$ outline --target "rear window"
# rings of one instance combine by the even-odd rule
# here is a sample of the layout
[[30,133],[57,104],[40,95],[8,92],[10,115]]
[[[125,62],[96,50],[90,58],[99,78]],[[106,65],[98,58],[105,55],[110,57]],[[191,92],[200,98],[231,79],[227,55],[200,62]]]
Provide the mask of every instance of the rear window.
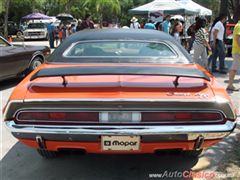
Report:
[[163,43],[149,42],[119,42],[113,41],[115,42],[91,42],[77,43],[69,48],[64,52],[64,56],[70,58],[109,58],[147,58],[145,57],[152,58],[176,58],[177,56],[176,52],[170,47],[167,45]]
[[177,45],[170,41],[160,41],[122,40],[85,40],[81,41],[73,42],[69,45],[67,41],[63,42],[50,56],[47,60],[48,62],[57,63],[107,63],[127,63],[162,64],[188,64],[192,63],[191,58],[185,50],[181,47]]

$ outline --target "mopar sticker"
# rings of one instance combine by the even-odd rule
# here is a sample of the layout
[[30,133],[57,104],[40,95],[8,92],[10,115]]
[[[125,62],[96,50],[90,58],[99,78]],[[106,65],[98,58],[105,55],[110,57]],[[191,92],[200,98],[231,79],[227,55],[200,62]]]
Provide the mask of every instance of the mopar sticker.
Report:
[[139,136],[102,136],[102,140],[101,144],[102,146],[102,150],[107,151],[107,150],[122,151],[126,151],[139,150],[140,138]]

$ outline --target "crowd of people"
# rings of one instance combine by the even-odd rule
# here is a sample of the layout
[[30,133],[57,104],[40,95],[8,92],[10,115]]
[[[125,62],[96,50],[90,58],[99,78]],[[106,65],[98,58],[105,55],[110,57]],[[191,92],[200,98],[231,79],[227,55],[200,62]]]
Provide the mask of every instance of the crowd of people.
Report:
[[[228,70],[225,65],[226,51],[224,41],[225,29],[224,25],[227,20],[227,15],[221,13],[213,22],[208,32],[206,29],[206,20],[202,17],[197,17],[195,24],[191,25],[192,31],[191,42],[193,50],[193,59],[195,62],[213,73],[217,72],[223,74],[227,74]],[[233,85],[234,79],[237,72],[240,68],[240,20],[235,26],[233,33],[232,55],[233,59],[232,67],[230,68],[229,77],[229,82],[226,90],[233,91],[239,91],[239,89]],[[188,51],[192,50],[190,45],[188,50]],[[208,52],[211,51],[211,55],[208,56]],[[218,67],[217,66],[217,59],[219,60]]]
[[[150,19],[147,23],[139,23],[137,18],[133,17],[130,21],[130,26],[124,26],[121,28],[140,29],[149,29],[162,31],[172,36],[180,43],[185,46],[185,47],[189,53],[193,50],[193,58],[194,62],[200,65],[212,73],[219,72],[217,73],[227,74],[228,70],[225,66],[225,60],[226,52],[224,43],[224,39],[225,29],[224,24],[227,20],[227,15],[221,13],[213,22],[210,28],[206,28],[207,22],[204,17],[196,17],[194,23],[187,29],[186,33],[188,37],[187,40],[183,38],[184,21],[171,19],[171,15],[166,15],[163,22],[154,24]],[[57,47],[59,42],[61,43],[65,38],[74,33],[85,29],[93,29],[95,27],[90,14],[87,14],[83,21],[79,21],[76,28],[74,24],[66,23],[62,23],[58,26],[56,28],[51,24],[48,25],[48,29],[50,46],[52,49],[55,46],[54,41]],[[233,41],[232,54],[234,61],[229,73],[229,83],[227,89],[233,91],[240,90],[234,86],[233,87],[234,78],[237,72],[240,67],[240,22],[238,22],[234,28],[233,37]],[[219,59],[219,63],[217,63],[217,59]],[[182,42],[187,42],[187,45]]]
[[58,46],[63,40],[72,34],[78,31],[80,31],[86,29],[94,29],[94,24],[91,18],[91,16],[92,15],[88,14],[84,17],[86,18],[82,21],[78,21],[78,23],[76,27],[75,24],[71,24],[71,23],[67,21],[62,21],[56,28],[53,24],[53,23],[48,24],[47,28],[48,30],[49,40],[50,48],[54,48]]
[[[187,29],[188,41],[187,49],[189,53],[193,50],[193,58],[194,62],[200,65],[212,73],[217,72],[223,74],[227,74],[228,70],[225,65],[226,50],[224,42],[225,30],[224,24],[226,23],[227,19],[227,15],[221,13],[213,22],[209,29],[207,26],[207,20],[203,17],[196,17],[194,23]],[[229,72],[229,82],[226,90],[233,91],[237,91],[240,89],[233,85],[234,79],[238,70],[240,69],[240,20],[236,25],[233,32],[233,37],[232,52],[233,62]],[[173,36],[179,43],[183,44],[182,39],[183,30],[184,26],[184,22],[177,20],[171,20],[171,16],[167,15],[162,23],[157,27],[150,21],[144,25],[143,29],[157,29]],[[132,18],[130,28],[140,28],[140,26],[136,18]],[[220,61],[217,64],[217,58]],[[138,25],[133,26],[133,23]]]

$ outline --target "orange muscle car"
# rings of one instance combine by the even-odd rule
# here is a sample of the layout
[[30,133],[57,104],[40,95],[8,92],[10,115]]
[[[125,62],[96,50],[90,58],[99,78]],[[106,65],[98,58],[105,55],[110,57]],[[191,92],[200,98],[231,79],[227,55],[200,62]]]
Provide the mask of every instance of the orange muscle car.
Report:
[[219,84],[213,76],[199,65],[193,63],[191,58],[185,50],[170,36],[161,32],[149,30],[110,29],[106,30],[89,30],[76,33],[65,40],[53,53],[48,59],[47,64],[43,64],[26,77],[14,90],[5,109],[4,120],[7,126],[19,141],[37,150],[42,156],[47,158],[55,156],[60,149],[78,149],[90,153],[130,153],[152,153],[162,150],[177,150],[197,154],[204,148],[214,145],[233,131],[235,127],[236,112],[226,91]]

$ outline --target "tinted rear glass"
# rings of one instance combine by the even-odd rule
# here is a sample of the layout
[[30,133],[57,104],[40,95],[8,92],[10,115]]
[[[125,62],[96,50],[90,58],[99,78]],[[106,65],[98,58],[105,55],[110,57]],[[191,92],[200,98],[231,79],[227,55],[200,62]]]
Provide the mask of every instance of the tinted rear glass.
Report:
[[139,41],[123,40],[119,41],[107,40],[108,41],[102,40],[98,40],[94,41],[88,41],[76,42],[72,44],[67,48],[63,51],[62,56],[58,56],[59,50],[57,54],[53,53],[50,62],[80,63],[143,63],[174,64],[179,63],[190,64],[189,59],[182,54],[180,49],[175,48],[179,48],[173,44],[173,46],[166,42],[146,41]]
[[81,58],[82,57],[86,58],[89,57],[89,58],[96,57],[105,57],[103,58],[114,57],[120,58],[137,57],[139,58],[144,57],[148,57],[167,58],[165,57],[172,58],[176,58],[177,54],[169,47],[165,44],[161,43],[135,42],[89,42],[85,43],[79,43],[75,45],[68,50],[64,53],[64,56],[71,58],[72,57],[77,57]]

